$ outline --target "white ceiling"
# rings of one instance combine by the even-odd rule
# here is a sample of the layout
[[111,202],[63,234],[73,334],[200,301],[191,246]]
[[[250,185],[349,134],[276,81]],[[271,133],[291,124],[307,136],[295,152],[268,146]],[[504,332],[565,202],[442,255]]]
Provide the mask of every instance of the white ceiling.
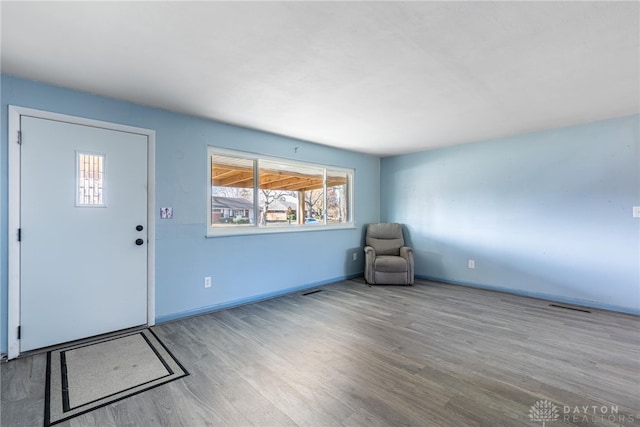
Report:
[[380,156],[405,153],[631,114],[640,112],[640,2],[150,2],[2,2],[2,72],[75,89]]

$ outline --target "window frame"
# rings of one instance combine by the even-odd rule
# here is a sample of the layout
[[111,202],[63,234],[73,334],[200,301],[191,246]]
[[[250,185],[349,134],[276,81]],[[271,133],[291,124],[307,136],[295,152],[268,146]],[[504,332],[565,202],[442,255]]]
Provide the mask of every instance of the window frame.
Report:
[[[220,237],[259,234],[267,234],[346,229],[355,229],[354,194],[356,168],[348,168],[337,166],[327,165],[281,157],[263,155],[256,153],[207,146],[207,195],[206,199],[207,207],[207,230],[206,237]],[[259,211],[260,213],[259,188],[260,161],[275,163],[281,163],[297,167],[305,167],[317,169],[323,169],[323,204],[322,223],[310,223],[275,225],[265,226],[260,224]],[[213,227],[212,222],[212,159],[214,155],[231,157],[253,161],[254,166],[253,183],[253,213],[252,224],[235,227]],[[344,172],[347,177],[347,188],[348,198],[347,203],[348,217],[347,221],[338,223],[327,223],[327,176],[328,172]]]

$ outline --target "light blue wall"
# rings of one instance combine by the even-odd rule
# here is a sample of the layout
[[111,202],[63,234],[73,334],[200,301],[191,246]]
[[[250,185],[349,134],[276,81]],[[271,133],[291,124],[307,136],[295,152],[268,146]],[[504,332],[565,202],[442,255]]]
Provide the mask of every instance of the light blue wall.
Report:
[[[363,257],[353,264],[350,253],[362,250],[362,225],[380,220],[406,223],[416,257],[416,272],[419,276],[626,311],[640,314],[640,220],[631,216],[631,206],[640,204],[640,115],[561,129],[382,159],[132,104],[3,75],[0,90],[2,104],[0,164],[0,352],[7,352],[7,104],[17,105],[157,130],[156,207],[174,206],[174,220],[157,220],[156,310],[159,321],[244,302],[361,274]],[[355,194],[357,229],[206,239],[206,145],[242,150],[356,169]],[[206,291],[201,284],[204,276],[213,276],[214,286]],[[476,259],[476,270],[467,269],[467,259]]]
[[[346,151],[161,110],[149,108],[8,76],[2,75],[1,89],[2,117],[0,160],[3,172],[0,176],[1,225],[0,266],[0,308],[2,312],[0,330],[0,352],[6,352],[7,282],[7,105],[16,105],[156,130],[157,151],[156,160],[156,212],[163,206],[174,207],[174,220],[160,220],[157,212],[156,245],[156,312],[159,321],[253,300],[361,274],[363,270],[362,257],[356,262],[351,261],[351,252],[361,250],[363,224],[379,221],[379,188],[380,158]],[[206,227],[207,149],[208,145],[351,168],[355,168],[355,229],[205,239]],[[213,288],[203,289],[204,276],[212,276]]]
[[[416,274],[455,283],[467,284],[636,313],[640,313],[640,218],[632,218],[632,206],[640,204],[640,116],[637,115],[566,128],[382,159],[381,166],[381,220],[406,223],[415,250]],[[476,269],[467,268],[468,258],[476,261]]]

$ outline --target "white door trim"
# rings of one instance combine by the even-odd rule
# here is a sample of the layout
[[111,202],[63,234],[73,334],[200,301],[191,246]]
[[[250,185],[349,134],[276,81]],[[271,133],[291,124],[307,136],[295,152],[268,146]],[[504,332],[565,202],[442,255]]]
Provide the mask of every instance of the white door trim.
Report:
[[18,230],[20,226],[20,155],[19,136],[21,116],[28,116],[37,118],[54,120],[68,123],[144,135],[148,137],[147,166],[147,227],[148,231],[147,262],[147,326],[153,326],[155,322],[155,131],[151,130],[51,112],[10,105],[8,109],[8,208],[8,321],[7,325],[8,359],[12,359],[20,356],[20,341],[18,337],[18,328],[20,324],[20,245],[18,239]]

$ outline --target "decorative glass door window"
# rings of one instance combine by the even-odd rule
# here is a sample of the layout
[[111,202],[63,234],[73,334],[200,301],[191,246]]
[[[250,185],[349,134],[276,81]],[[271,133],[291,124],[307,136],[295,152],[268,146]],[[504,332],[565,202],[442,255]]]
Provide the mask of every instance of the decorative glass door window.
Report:
[[104,183],[105,171],[105,155],[76,152],[77,163],[76,188],[76,206],[89,207],[105,207]]

